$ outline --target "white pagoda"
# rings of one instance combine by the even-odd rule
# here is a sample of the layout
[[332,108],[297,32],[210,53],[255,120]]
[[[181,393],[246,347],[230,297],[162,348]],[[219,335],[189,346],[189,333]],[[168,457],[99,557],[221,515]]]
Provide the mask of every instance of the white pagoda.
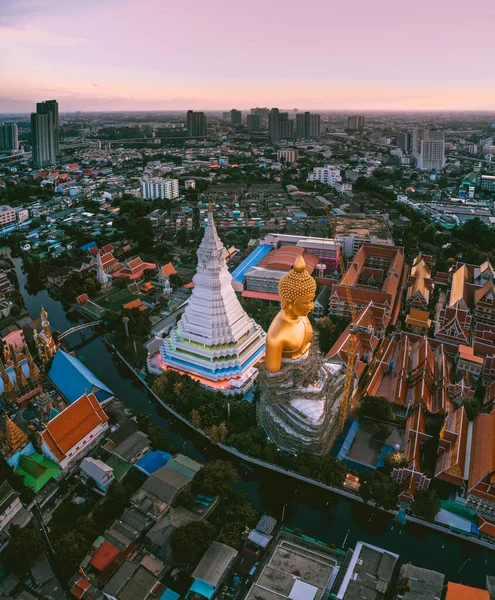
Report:
[[160,355],[160,369],[171,369],[186,373],[199,380],[203,384],[228,394],[241,394],[249,390],[258,374],[255,364],[264,357],[265,343],[265,332],[254,320],[247,315],[237,298],[231,283],[232,279],[226,264],[226,250],[217,233],[210,204],[208,215],[208,220],[204,236],[197,253],[198,263],[192,294],[180,320],[161,346]]

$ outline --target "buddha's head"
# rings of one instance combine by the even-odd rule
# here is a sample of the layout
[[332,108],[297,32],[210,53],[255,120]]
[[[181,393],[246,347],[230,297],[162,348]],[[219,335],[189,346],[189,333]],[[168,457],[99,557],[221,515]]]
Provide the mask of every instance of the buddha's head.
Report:
[[316,291],[316,283],[314,279],[306,270],[305,262],[301,254],[296,259],[292,269],[279,281],[278,291],[281,301],[282,309],[291,316],[296,317],[307,316],[314,308],[314,299]]

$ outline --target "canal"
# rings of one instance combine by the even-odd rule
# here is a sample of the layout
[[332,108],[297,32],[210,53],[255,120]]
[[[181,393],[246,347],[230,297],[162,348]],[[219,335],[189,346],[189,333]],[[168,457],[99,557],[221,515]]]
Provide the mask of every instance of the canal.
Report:
[[[410,523],[403,527],[394,523],[390,515],[317,488],[297,482],[288,477],[258,467],[248,474],[241,467],[238,488],[246,493],[248,500],[261,512],[267,512],[279,520],[284,514],[284,523],[289,527],[298,528],[310,536],[341,548],[346,537],[345,548],[352,547],[360,540],[382,547],[400,555],[401,562],[411,562],[417,566],[432,569],[444,573],[449,580],[484,588],[486,575],[495,575],[495,553],[470,543]],[[152,422],[165,428],[170,442],[180,451],[200,460],[207,460],[218,457],[228,458],[227,454],[210,445],[157,404],[147,391],[109,350],[100,337],[85,343],[79,332],[71,336],[71,343],[78,346],[77,355],[127,406],[149,414]],[[78,323],[67,315],[61,303],[51,298],[46,290],[32,292],[34,288],[22,271],[20,258],[14,259],[20,288],[32,319],[39,318],[41,306],[47,309],[52,326],[62,332]]]

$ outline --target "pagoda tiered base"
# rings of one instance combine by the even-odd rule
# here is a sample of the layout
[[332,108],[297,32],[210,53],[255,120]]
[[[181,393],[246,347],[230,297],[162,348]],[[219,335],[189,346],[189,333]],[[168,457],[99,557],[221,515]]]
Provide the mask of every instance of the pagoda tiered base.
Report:
[[319,455],[324,455],[329,453],[339,434],[339,411],[341,406],[345,375],[345,371],[342,363],[326,363],[314,343],[308,354],[300,359],[284,361],[280,372],[267,372],[263,365],[260,369],[260,398],[257,409],[258,420],[272,442],[281,449],[293,453],[304,451]]

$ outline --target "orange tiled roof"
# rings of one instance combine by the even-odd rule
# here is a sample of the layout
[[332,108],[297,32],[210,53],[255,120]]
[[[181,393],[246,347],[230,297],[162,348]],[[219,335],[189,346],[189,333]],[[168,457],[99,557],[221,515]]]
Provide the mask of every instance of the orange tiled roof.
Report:
[[495,522],[491,521],[488,520],[482,517],[479,517],[478,524],[478,528],[481,533],[494,537],[495,537]]
[[168,277],[169,277],[174,274],[178,273],[177,272],[172,263],[170,261],[168,264],[164,265],[161,269],[164,274]]
[[490,600],[490,595],[488,591],[477,588],[470,587],[460,584],[449,581],[448,584],[446,599],[444,600]]
[[477,414],[474,421],[470,468],[468,483],[468,491],[484,498],[495,500],[495,488],[493,485],[495,482],[495,412],[488,414]]
[[68,452],[80,441],[99,425],[108,422],[109,418],[103,410],[93,393],[81,397],[64,410],[47,424],[45,430],[41,433],[41,437],[58,460],[63,460]]
[[445,480],[456,485],[463,485],[464,481],[464,471],[467,446],[468,420],[463,406],[447,417],[441,432],[438,452],[438,456],[435,471],[435,476]]
[[469,272],[466,265],[462,264],[454,273],[452,277],[451,289],[450,294],[449,302],[449,306],[452,307],[462,300],[467,304],[465,296],[466,292],[465,288],[465,284],[467,281],[469,276]]
[[140,298],[139,298],[124,304],[123,305],[123,309],[127,309],[140,308],[142,305],[143,304]]
[[429,319],[429,315],[428,311],[424,311],[417,309],[411,309],[410,313],[406,316],[406,323],[411,326],[429,328],[431,324],[431,319]]

